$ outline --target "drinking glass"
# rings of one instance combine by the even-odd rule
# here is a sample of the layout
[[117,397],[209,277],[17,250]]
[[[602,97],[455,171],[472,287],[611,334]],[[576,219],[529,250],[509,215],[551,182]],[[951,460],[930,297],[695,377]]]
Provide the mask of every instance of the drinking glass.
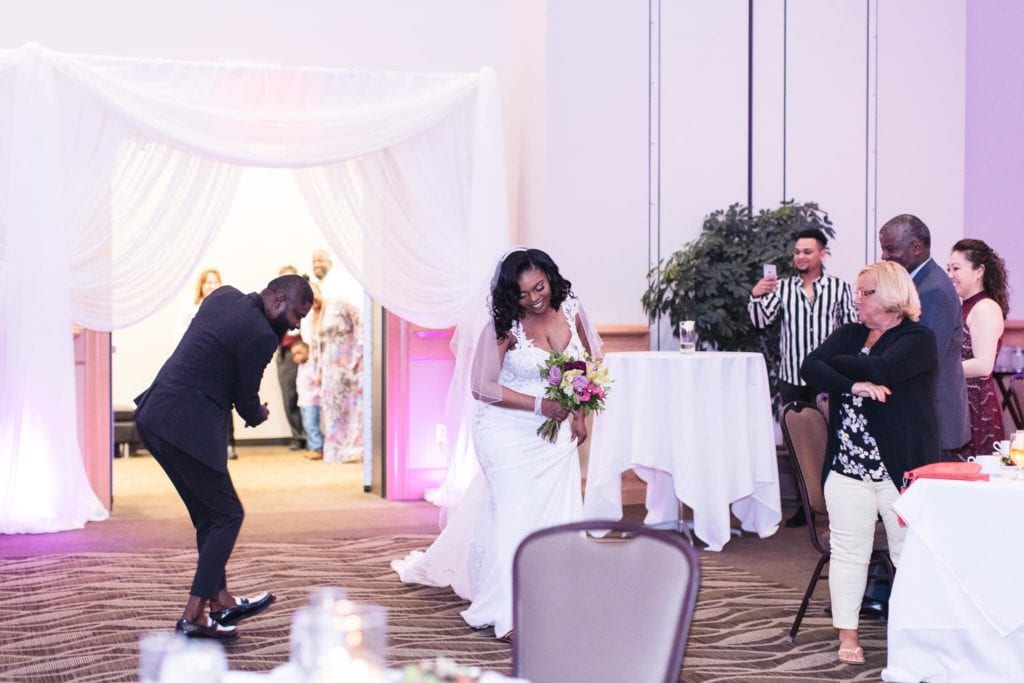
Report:
[[175,683],[181,681],[188,681],[188,683],[220,683],[228,670],[227,659],[220,642],[208,640],[190,639],[185,642],[183,647],[171,651],[166,654],[160,669],[160,683]]
[[679,341],[681,353],[695,353],[697,344],[697,334],[695,328],[695,321],[689,320],[679,322]]
[[1020,479],[1024,479],[1024,430],[1017,430],[1013,435],[1010,441],[1009,456],[1011,460],[1017,467],[1017,474],[1015,478]]
[[184,648],[187,640],[182,636],[170,631],[144,633],[139,639],[139,654],[138,677],[139,683],[158,683],[160,679],[160,674],[165,658],[171,653]]

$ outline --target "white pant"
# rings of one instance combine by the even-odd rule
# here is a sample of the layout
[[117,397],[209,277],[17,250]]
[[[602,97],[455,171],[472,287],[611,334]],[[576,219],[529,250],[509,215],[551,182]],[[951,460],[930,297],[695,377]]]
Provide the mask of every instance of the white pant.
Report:
[[829,586],[834,627],[845,629],[858,629],[859,614],[867,581],[867,574],[874,541],[876,521],[880,514],[887,534],[890,558],[897,565],[907,529],[899,526],[892,504],[900,495],[893,481],[879,482],[865,481],[830,472],[825,482],[824,491],[829,518],[831,553],[829,572]]

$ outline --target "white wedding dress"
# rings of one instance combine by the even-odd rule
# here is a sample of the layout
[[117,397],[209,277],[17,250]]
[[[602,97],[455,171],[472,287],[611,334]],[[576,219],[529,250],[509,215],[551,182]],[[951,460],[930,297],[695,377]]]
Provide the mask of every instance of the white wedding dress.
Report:
[[[563,421],[555,443],[549,443],[535,433],[545,419],[528,412],[482,403],[477,410],[473,432],[474,446],[480,468],[461,505],[449,515],[448,524],[427,551],[416,551],[390,564],[403,582],[449,587],[472,604],[460,614],[474,629],[493,625],[498,638],[512,630],[512,563],[514,552],[525,536],[536,530],[582,519],[581,474],[576,442],[570,440],[569,420]],[[549,354],[527,338],[517,320],[509,331],[515,336],[515,347],[506,352],[498,381],[502,386],[530,396],[542,396],[546,386],[539,369]],[[585,351],[574,323],[580,302],[569,297],[560,307],[572,332],[565,354],[580,358]]]

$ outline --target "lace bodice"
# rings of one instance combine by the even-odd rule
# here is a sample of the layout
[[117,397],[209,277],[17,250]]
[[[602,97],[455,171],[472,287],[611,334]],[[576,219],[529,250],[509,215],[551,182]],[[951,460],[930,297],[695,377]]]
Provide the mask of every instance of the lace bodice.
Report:
[[[516,341],[515,347],[506,351],[499,377],[499,384],[517,392],[533,396],[540,396],[544,394],[546,384],[540,373],[539,367],[543,364],[549,355],[549,351],[536,347],[531,339],[527,338],[521,324],[517,320],[512,323],[510,331],[514,336]],[[575,320],[579,307],[578,299],[568,298],[561,304],[561,310],[570,329],[570,341],[563,353],[579,358],[586,350],[579,337]]]

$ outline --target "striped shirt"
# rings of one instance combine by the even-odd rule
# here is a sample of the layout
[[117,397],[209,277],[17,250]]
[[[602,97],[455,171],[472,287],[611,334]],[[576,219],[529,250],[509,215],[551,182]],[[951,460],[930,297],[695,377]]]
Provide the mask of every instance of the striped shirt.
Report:
[[805,385],[799,374],[800,366],[807,355],[821,344],[833,330],[844,324],[857,321],[858,317],[853,304],[853,293],[850,285],[837,277],[822,274],[812,283],[815,293],[813,305],[802,290],[802,279],[798,276],[780,280],[777,291],[760,297],[749,297],[748,311],[752,324],[760,330],[769,327],[781,312],[783,317],[780,332],[780,345],[781,363],[779,379],[790,384],[801,386]]

